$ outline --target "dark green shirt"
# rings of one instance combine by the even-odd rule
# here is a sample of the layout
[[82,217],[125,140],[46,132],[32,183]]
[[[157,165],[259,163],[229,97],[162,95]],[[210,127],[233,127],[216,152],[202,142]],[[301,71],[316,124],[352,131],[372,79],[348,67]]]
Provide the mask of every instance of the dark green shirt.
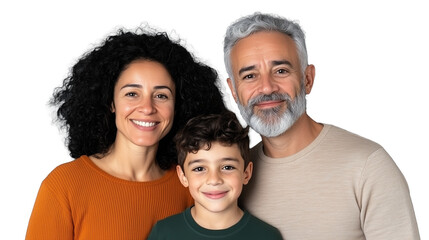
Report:
[[148,240],[171,240],[175,239],[179,240],[208,239],[237,240],[244,239],[249,240],[253,239],[276,240],[282,240],[282,237],[279,231],[274,227],[253,216],[249,212],[245,211],[243,216],[239,222],[229,228],[221,230],[212,230],[204,228],[198,225],[193,218],[188,207],[184,212],[174,215],[162,220],[158,221],[152,230],[149,236]]

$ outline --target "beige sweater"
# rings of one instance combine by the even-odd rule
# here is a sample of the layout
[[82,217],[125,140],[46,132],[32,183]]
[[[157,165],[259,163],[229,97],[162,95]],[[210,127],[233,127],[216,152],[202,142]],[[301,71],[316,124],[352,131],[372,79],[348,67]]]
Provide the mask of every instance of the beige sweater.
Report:
[[264,155],[261,142],[252,149],[252,156],[254,164],[254,174],[249,184],[245,188],[241,198],[244,208],[248,209],[252,214],[273,225],[279,229],[286,240],[322,239],[327,240],[385,240],[408,240],[420,239],[415,216],[406,180],[392,159],[380,145],[334,126],[326,124],[320,134],[309,146],[292,156],[283,158],[270,158]]

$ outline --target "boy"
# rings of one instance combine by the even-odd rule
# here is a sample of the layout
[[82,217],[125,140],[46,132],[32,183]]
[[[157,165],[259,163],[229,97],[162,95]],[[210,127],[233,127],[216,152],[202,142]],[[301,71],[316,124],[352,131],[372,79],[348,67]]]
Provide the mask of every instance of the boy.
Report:
[[228,112],[221,114],[215,114],[196,117],[190,120],[175,137],[179,164],[176,168],[181,183],[188,188],[195,201],[195,205],[181,213],[167,218],[158,222],[152,230],[149,239],[251,239],[282,239],[280,232],[272,226],[256,218],[246,211],[240,209],[237,202],[242,190],[243,185],[247,184],[251,178],[253,165],[249,160],[249,146],[248,127],[243,128],[233,112]]

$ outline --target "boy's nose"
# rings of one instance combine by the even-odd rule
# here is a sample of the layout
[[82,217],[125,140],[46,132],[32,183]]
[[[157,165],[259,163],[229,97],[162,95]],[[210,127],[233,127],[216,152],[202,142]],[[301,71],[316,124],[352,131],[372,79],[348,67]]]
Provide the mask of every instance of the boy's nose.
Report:
[[210,171],[208,175],[207,182],[208,185],[218,185],[222,183],[222,178],[220,177],[220,173],[217,171]]

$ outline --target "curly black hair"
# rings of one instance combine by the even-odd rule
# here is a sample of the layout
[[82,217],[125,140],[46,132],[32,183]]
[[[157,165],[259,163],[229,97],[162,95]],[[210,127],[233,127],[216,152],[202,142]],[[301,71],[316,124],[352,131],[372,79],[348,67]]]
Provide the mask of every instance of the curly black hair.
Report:
[[178,131],[174,139],[176,143],[176,147],[178,154],[178,164],[183,168],[184,162],[188,153],[195,153],[202,149],[210,150],[212,142],[218,142],[224,145],[229,146],[236,144],[238,145],[241,155],[244,160],[245,166],[246,168],[250,160],[249,151],[249,138],[248,134],[249,128],[247,125],[244,129],[233,112],[227,110],[219,114],[213,114],[201,115],[190,119],[184,127]]
[[155,32],[146,30],[138,27],[135,31],[120,29],[113,35],[108,36],[101,44],[83,55],[72,68],[68,76],[64,80],[62,86],[55,89],[49,104],[58,106],[57,117],[62,127],[66,129],[67,135],[66,141],[71,157],[77,158],[83,155],[102,157],[108,152],[116,137],[117,128],[115,122],[115,115],[111,110],[114,88],[120,74],[131,63],[136,60],[148,60],[158,62],[166,68],[173,80],[176,88],[175,115],[172,130],[160,141],[156,158],[157,164],[163,169],[167,169],[178,162],[173,138],[178,129],[182,127],[189,119],[200,114],[217,113],[226,110],[221,93],[217,85],[218,77],[217,72],[210,67],[196,60],[190,52],[178,42],[171,40],[165,32]]

